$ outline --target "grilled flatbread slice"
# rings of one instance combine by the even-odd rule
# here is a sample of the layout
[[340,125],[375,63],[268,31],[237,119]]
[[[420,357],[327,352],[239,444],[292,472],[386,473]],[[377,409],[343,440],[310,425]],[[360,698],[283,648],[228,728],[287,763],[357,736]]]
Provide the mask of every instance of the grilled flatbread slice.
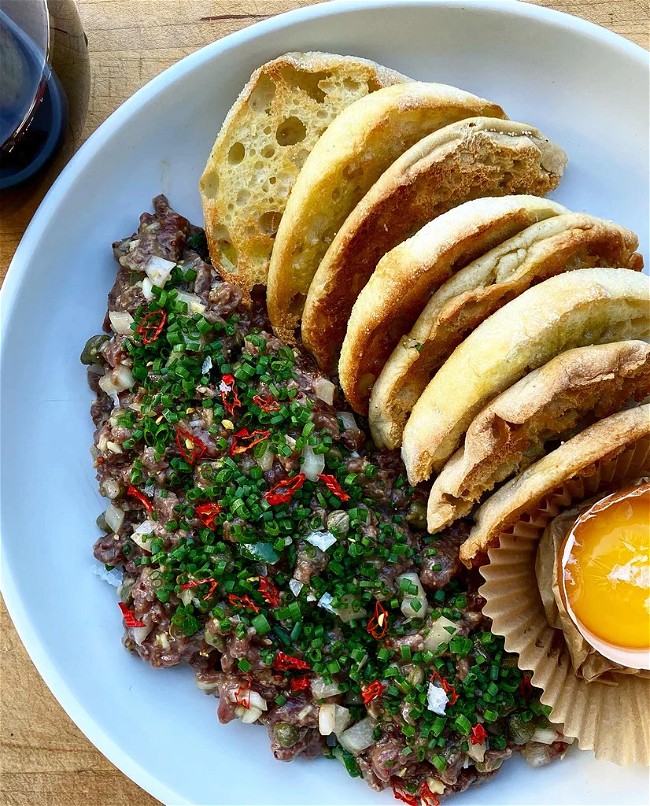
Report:
[[436,532],[469,513],[475,503],[498,483],[523,470],[543,455],[548,441],[564,441],[594,422],[617,412],[632,401],[638,403],[650,395],[650,344],[642,341],[624,341],[572,349],[560,354],[543,366],[527,375],[488,404],[474,419],[467,430],[464,445],[446,464],[434,482],[428,501],[428,527],[430,532]]
[[[535,519],[536,510],[545,509],[567,484],[583,480],[587,499],[601,491],[589,484],[590,477],[596,478],[600,468],[627,450],[637,446],[635,460],[639,465],[639,477],[650,474],[650,405],[646,404],[613,415],[597,422],[542,458],[502,487],[478,509],[476,523],[460,550],[460,558],[468,567],[484,556],[490,547],[498,544],[500,535],[507,532],[522,515]],[[606,473],[602,473],[605,483],[600,486],[606,490]]]
[[367,412],[371,389],[400,338],[408,333],[425,306],[431,294],[455,273],[483,254],[536,222],[566,212],[565,208],[551,201],[527,195],[473,200],[449,211],[423,227],[419,232],[384,255],[354,304],[341,352],[339,371],[341,385],[347,399],[356,411],[363,414]]
[[524,292],[484,321],[456,349],[432,379],[416,404],[404,431],[402,455],[411,484],[426,480],[434,470],[438,473],[458,446],[473,418],[487,403],[530,371],[541,366],[560,353],[577,347],[631,339],[645,339],[650,333],[650,277],[628,269],[594,268],[577,270],[552,277]]
[[475,198],[519,194],[542,196],[557,187],[566,163],[566,154],[532,126],[512,121],[482,117],[463,120],[445,127],[424,138],[409,149],[386,170],[354,209],[342,225],[320,264],[309,289],[302,320],[301,333],[304,346],[314,355],[322,369],[329,372],[335,371],[352,306],[382,256],[430,221],[450,209]]
[[207,238],[212,262],[247,292],[257,284],[265,284],[275,235],[291,188],[308,154],[332,120],[351,103],[381,88],[411,80],[401,74],[364,59],[326,53],[287,53],[263,65],[255,71],[230,110],[217,137],[200,182]]
[[270,319],[277,336],[293,340],[312,278],[329,245],[346,218],[383,172],[405,151],[424,136],[455,121],[480,115],[506,117],[501,107],[456,88],[440,84],[412,82],[381,89],[347,107],[323,134],[308,156],[292,191],[277,233],[269,271],[267,301]]
[[399,343],[388,360],[372,391],[369,418],[374,440],[379,446],[395,448],[401,444],[402,433],[410,412],[430,379],[463,339],[488,316],[530,286],[556,274],[573,269],[611,266],[642,269],[643,259],[637,252],[638,239],[633,233],[611,222],[580,213],[566,213],[534,225],[492,250],[457,273],[433,295],[411,330]]

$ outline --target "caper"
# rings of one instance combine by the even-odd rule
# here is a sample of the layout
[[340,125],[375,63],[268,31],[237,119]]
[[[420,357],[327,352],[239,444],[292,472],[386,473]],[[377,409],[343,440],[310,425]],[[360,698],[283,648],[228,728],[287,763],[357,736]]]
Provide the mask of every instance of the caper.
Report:
[[96,519],[96,523],[99,528],[103,531],[107,533],[111,533],[112,529],[108,525],[105,518],[105,513],[101,513]]
[[275,740],[283,747],[288,748],[296,744],[300,738],[300,733],[295,727],[288,723],[284,722],[279,722],[273,728]]
[[109,336],[105,334],[100,334],[90,337],[85,345],[80,357],[81,364],[90,365],[98,363],[100,359],[100,348],[109,340]]
[[327,518],[327,529],[336,536],[344,536],[349,532],[350,524],[350,518],[347,512],[341,510],[337,510],[330,513]]
[[509,718],[508,729],[511,738],[514,743],[520,745],[526,744],[532,737],[535,729],[535,725],[533,721],[524,722],[521,718],[519,714],[514,714]]
[[407,522],[414,527],[420,529],[425,529],[427,524],[426,504],[422,501],[413,501],[409,507],[406,517]]
[[343,457],[341,450],[337,446],[333,446],[328,449],[326,456],[327,458],[334,461],[342,461]]

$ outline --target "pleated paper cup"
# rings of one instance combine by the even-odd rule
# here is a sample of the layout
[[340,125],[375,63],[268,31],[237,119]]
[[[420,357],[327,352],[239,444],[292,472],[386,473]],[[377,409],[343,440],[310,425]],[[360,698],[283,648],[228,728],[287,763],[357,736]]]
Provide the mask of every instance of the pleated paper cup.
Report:
[[563,631],[549,626],[538,585],[535,567],[538,545],[546,527],[559,513],[595,496],[623,487],[648,473],[649,440],[643,439],[614,458],[591,468],[588,476],[572,478],[540,501],[531,501],[530,509],[512,526],[499,535],[499,545],[488,552],[489,563],[480,568],[485,581],[479,591],[486,600],[484,611],[493,621],[492,632],[503,636],[507,651],[518,654],[520,669],[530,672],[532,684],[542,689],[541,702],[551,708],[549,719],[556,724],[563,724],[565,735],[576,738],[579,748],[594,750],[595,757],[625,766],[636,762],[650,767],[650,680],[640,676],[612,672],[602,679],[589,681],[575,674]]

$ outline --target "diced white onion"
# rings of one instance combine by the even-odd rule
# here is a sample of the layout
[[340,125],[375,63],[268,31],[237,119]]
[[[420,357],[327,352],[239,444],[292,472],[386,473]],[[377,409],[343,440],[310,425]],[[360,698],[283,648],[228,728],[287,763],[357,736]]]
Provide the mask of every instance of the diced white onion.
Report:
[[141,646],[152,630],[152,626],[145,625],[141,627],[135,627],[131,628],[131,634],[135,642],[139,646]]
[[243,724],[251,724],[257,721],[263,712],[261,709],[253,707],[247,708],[238,705],[236,712]]
[[[144,535],[152,535],[155,530],[155,523],[151,520],[147,519],[134,529],[131,537],[134,542],[145,551],[151,551],[151,547],[152,537],[145,538]],[[191,589],[187,589],[190,593],[191,593]]]
[[312,680],[311,685],[312,693],[315,699],[323,699],[340,694],[341,690],[338,684],[335,682],[326,683],[321,677],[317,677]]
[[152,284],[160,288],[164,286],[169,279],[172,271],[176,264],[173,262],[158,256],[151,256],[145,266],[145,272]]
[[275,457],[274,453],[268,446],[263,455],[255,459],[257,464],[263,471],[267,471],[272,468]]
[[107,525],[111,530],[113,532],[118,532],[122,525],[124,520],[124,511],[113,503],[111,503],[106,510],[105,515],[105,520]]
[[302,454],[301,471],[310,481],[317,482],[318,476],[325,470],[325,458],[324,454],[316,454],[311,445],[306,445],[303,450]]
[[123,453],[121,446],[117,443],[109,440],[107,440],[106,446],[109,451],[115,454],[119,454]]
[[334,400],[335,386],[330,380],[320,377],[314,382],[314,389],[316,396],[331,406]]
[[112,328],[117,334],[124,335],[129,335],[132,333],[131,326],[134,320],[130,313],[126,311],[109,311],[109,318]]
[[362,618],[367,615],[367,611],[359,606],[358,601],[356,604],[356,609],[354,605],[355,601],[353,595],[345,595],[342,599],[341,606],[336,611],[338,616],[345,624],[355,619]]
[[537,727],[534,732],[531,741],[548,745],[552,745],[560,737],[557,731],[550,727],[543,728],[541,727]]
[[182,291],[177,291],[177,300],[185,303],[188,307],[188,313],[197,313],[201,314],[205,312],[206,308],[197,295]]
[[305,540],[322,551],[326,551],[337,542],[337,538],[329,531],[313,531],[306,536]]
[[349,709],[339,705],[331,703],[320,705],[319,712],[319,733],[324,736],[328,736],[332,734],[339,734],[345,731],[351,720],[351,715]]
[[180,591],[179,597],[183,605],[187,606],[192,603],[195,596],[194,589],[186,588]]
[[539,767],[548,764],[551,760],[551,752],[548,746],[544,743],[530,742],[520,748],[521,754],[532,767]]
[[149,301],[153,299],[154,295],[152,290],[153,286],[151,280],[146,276],[141,283],[142,292],[145,299]]
[[343,748],[354,755],[357,755],[370,746],[373,742],[373,733],[375,722],[370,717],[366,717],[339,735],[339,742]]
[[429,681],[427,692],[427,709],[441,716],[445,716],[445,709],[449,701],[446,692],[440,687]]
[[250,701],[250,707],[254,707],[259,709],[262,711],[268,711],[268,706],[266,700],[264,700],[258,692],[251,689],[249,703]]
[[475,761],[479,762],[483,762],[484,760],[486,750],[486,746],[485,742],[478,744],[473,744],[470,742],[467,753],[470,758]]
[[[418,588],[415,594],[404,593],[401,605],[401,610],[404,616],[410,620],[416,618],[424,618],[428,610],[428,603],[426,595],[419,578],[418,574],[414,572],[408,572],[397,577],[398,586],[405,578]],[[415,608],[413,603],[419,603],[419,610],[417,604]]]
[[294,596],[298,597],[303,587],[303,583],[298,580],[292,577],[289,581],[289,587]]
[[219,686],[219,682],[207,682],[201,681],[197,679],[196,682],[197,687],[203,692],[210,693],[217,690]]
[[337,415],[338,420],[342,422],[344,430],[359,430],[354,416],[351,412],[339,411],[338,410]]
[[429,632],[423,641],[424,649],[431,652],[436,652],[442,647],[447,645],[453,636],[459,629],[458,625],[444,616],[442,616],[434,622]]
[[106,373],[98,382],[99,387],[107,394],[111,396],[130,388],[136,383],[131,372],[130,368],[120,364],[118,367]]
[[201,373],[204,374],[208,373],[212,369],[213,365],[212,358],[209,356],[207,356],[204,361],[201,368]]
[[330,593],[324,592],[320,598],[317,603],[318,606],[328,611],[329,612],[334,613],[335,611],[332,605],[333,597]]

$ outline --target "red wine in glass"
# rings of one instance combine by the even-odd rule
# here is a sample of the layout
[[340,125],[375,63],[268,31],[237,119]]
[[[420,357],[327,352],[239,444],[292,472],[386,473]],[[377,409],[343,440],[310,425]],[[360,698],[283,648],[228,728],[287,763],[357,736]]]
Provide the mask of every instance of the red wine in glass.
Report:
[[68,108],[65,92],[48,62],[50,39],[49,18],[45,0],[0,0],[0,190],[17,186],[29,180],[49,164],[63,142],[67,124]]

